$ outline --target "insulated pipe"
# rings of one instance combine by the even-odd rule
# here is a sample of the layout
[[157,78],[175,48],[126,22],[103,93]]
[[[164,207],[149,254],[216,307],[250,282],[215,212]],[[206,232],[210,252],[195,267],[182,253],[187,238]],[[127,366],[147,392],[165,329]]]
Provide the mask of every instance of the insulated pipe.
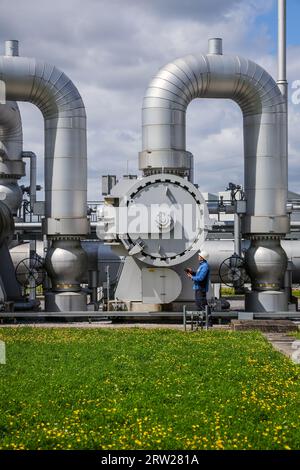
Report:
[[43,114],[45,127],[45,212],[45,233],[50,236],[65,235],[75,235],[79,236],[87,234],[89,229],[86,213],[87,209],[87,162],[86,139],[86,113],[80,94],[69,78],[62,72],[53,66],[34,59],[14,56],[0,57],[0,79],[6,84],[6,99],[11,100],[31,102],[37,106]]
[[[202,247],[209,255],[209,259],[211,278],[212,283],[220,283],[219,271],[220,267],[223,261],[234,255],[234,240],[209,240],[204,243]],[[300,283],[300,240],[281,240],[281,245],[287,255],[289,262],[291,262],[293,284],[297,284]],[[250,240],[242,240],[242,252],[246,252],[250,246]],[[271,276],[277,277],[276,269],[272,269]],[[223,280],[229,282],[231,282],[229,278]]]
[[[0,151],[1,155],[10,160],[21,160],[22,157],[23,141],[22,125],[20,113],[19,108],[16,102],[12,101],[7,101],[6,104],[0,104]],[[0,172],[2,173],[4,168],[1,161]],[[23,174],[19,175],[23,177]]]
[[14,223],[11,212],[7,206],[0,201],[0,246],[11,236],[13,235],[14,229]]
[[287,192],[287,165],[286,142],[286,103],[278,87],[273,79],[263,68],[251,61],[237,56],[226,56],[218,54],[191,55],[178,59],[162,68],[151,82],[144,97],[142,117],[143,137],[143,149],[140,155],[140,169],[147,173],[164,168],[164,171],[188,167],[186,147],[186,111],[189,104],[195,98],[228,98],[234,100],[240,107],[243,113],[244,126],[245,189],[247,201],[247,212],[243,232],[247,234],[256,233],[273,233],[284,234],[288,232],[289,222],[286,212]]
[[[210,55],[190,55],[170,63],[160,70],[151,82],[146,92],[143,103],[142,122],[143,131],[142,135],[143,149],[139,157],[139,168],[147,175],[161,171],[168,172],[184,172],[188,167],[190,159],[186,151],[186,111],[189,104],[194,98],[216,98],[231,99],[239,105],[243,114],[244,134],[244,157],[245,191],[247,203],[246,213],[243,220],[242,234],[254,240],[247,254],[246,261],[254,288],[246,302],[246,310],[275,308],[276,302],[279,309],[288,305],[281,288],[285,274],[287,263],[286,255],[280,245],[280,238],[289,231],[289,220],[286,209],[287,199],[287,102],[274,80],[262,67],[251,61],[238,56],[225,56],[221,54],[221,46],[216,47],[215,41],[209,41]],[[278,283],[267,283],[264,275],[259,279],[261,272],[260,268],[263,258],[269,263],[272,257],[277,270]],[[260,290],[263,286],[267,293],[260,296]]]
[[278,0],[278,79],[277,83],[280,89],[282,94],[287,101],[288,98],[288,91],[287,72],[286,49],[286,0]]
[[13,215],[16,216],[22,201],[22,192],[18,185],[17,180],[25,175],[25,165],[22,160],[23,139],[21,118],[19,108],[16,102],[8,101],[4,104],[0,104],[0,198],[10,209]]
[[6,40],[5,43],[5,56],[19,56],[19,42],[16,40]]
[[34,59],[15,56],[10,54],[11,46],[5,44],[9,55],[0,58],[0,79],[5,83],[6,99],[11,100],[31,102],[39,108],[44,117],[45,139],[45,218],[43,222],[43,233],[54,240],[46,258],[46,267],[52,282],[52,293],[48,293],[45,300],[46,310],[50,311],[65,310],[81,310],[86,308],[85,295],[80,292],[80,277],[86,261],[86,256],[79,244],[80,237],[86,235],[89,231],[89,225],[87,217],[87,160],[86,137],[86,115],[84,105],[78,90],[67,76],[55,67]]
[[35,153],[34,152],[30,152],[26,151],[28,152],[22,152],[22,158],[25,159],[29,159],[30,161],[30,206],[32,211],[34,211],[34,206],[36,202],[36,188],[37,168],[37,158]]
[[222,39],[220,38],[211,38],[213,39],[209,39],[209,49],[208,54],[217,54],[222,55],[223,53]]

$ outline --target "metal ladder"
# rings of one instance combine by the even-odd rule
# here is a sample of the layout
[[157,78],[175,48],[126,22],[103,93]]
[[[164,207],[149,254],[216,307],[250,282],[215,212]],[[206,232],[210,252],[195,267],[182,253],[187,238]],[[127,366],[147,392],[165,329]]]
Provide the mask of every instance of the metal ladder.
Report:
[[187,331],[187,326],[190,325],[191,327],[191,331],[196,331],[200,328],[201,330],[205,329],[207,331],[209,328],[209,318],[211,314],[211,307],[207,305],[203,311],[189,311],[187,310],[185,305],[184,304],[183,311],[183,322],[184,330]]

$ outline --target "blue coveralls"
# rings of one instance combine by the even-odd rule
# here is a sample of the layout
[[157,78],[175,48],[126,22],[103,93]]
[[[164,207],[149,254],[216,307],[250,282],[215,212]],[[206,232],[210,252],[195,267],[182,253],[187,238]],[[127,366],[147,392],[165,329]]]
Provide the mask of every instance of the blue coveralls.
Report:
[[206,296],[209,289],[210,269],[208,264],[206,260],[203,260],[200,264],[198,269],[196,273],[191,277],[194,282],[193,289],[195,292],[195,301],[196,305],[199,310],[203,310],[207,304],[207,300]]

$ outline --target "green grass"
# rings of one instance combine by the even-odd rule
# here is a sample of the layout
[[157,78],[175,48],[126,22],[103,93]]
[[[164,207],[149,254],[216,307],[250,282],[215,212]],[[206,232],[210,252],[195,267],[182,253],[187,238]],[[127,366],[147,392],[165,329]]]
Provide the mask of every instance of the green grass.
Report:
[[222,286],[221,289],[221,295],[224,297],[234,296],[235,294],[235,290],[234,288],[226,287]]
[[173,330],[154,330],[126,329],[121,330],[45,329],[24,327],[1,329],[0,338],[6,342],[8,364],[0,366],[0,449],[133,449],[300,449],[300,368],[272,348],[258,332],[239,332],[221,331],[186,333]]

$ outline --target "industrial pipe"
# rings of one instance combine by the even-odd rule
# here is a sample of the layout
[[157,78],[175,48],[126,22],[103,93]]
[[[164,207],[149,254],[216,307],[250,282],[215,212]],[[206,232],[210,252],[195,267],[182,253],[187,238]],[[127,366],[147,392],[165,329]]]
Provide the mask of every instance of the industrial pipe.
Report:
[[4,104],[0,104],[0,200],[8,206],[15,218],[22,202],[22,192],[18,184],[18,180],[25,175],[25,166],[22,160],[23,139],[21,118],[19,108],[16,102],[12,101],[8,101]]
[[277,82],[278,86],[287,102],[288,96],[287,68],[286,51],[286,0],[278,0],[278,78]]
[[14,56],[0,57],[0,79],[6,84],[6,96],[8,100],[24,101],[33,103],[40,109],[44,117],[45,129],[45,187],[46,211],[45,232],[49,235],[86,235],[89,229],[86,215],[87,207],[87,164],[86,141],[86,113],[80,94],[69,78],[62,72],[53,66],[34,59]]
[[[209,55],[190,55],[170,63],[160,70],[151,82],[144,97],[142,116],[142,137],[143,149],[139,157],[139,168],[147,175],[161,171],[183,175],[189,166],[190,156],[186,150],[186,111],[189,104],[194,98],[222,98],[231,99],[239,105],[243,114],[244,130],[245,190],[247,205],[242,228],[243,235],[254,240],[247,259],[249,273],[255,285],[259,282],[256,278],[257,247],[261,246],[260,255],[267,256],[269,264],[272,255],[283,284],[287,263],[286,255],[280,246],[280,240],[289,230],[289,220],[286,209],[287,199],[287,152],[286,101],[274,80],[262,67],[251,61],[238,56],[223,56],[220,40],[209,42]],[[269,298],[250,293],[246,302],[246,309],[253,310],[270,306]],[[280,292],[272,292],[281,290],[279,284],[274,287],[270,285],[270,296],[281,300]],[[287,305],[279,300],[278,307],[286,309]],[[268,246],[268,238],[272,240]]]
[[142,139],[143,149],[140,155],[140,168],[146,175],[157,169],[165,172],[189,168],[189,158],[186,151],[186,111],[189,104],[194,98],[222,98],[231,99],[239,105],[243,113],[244,124],[245,189],[247,201],[247,213],[245,219],[243,232],[248,234],[269,233],[286,234],[289,228],[289,222],[286,213],[287,192],[286,151],[286,130],[285,125],[286,105],[281,93],[274,80],[263,68],[251,61],[237,56],[227,56],[219,54],[191,55],[177,60],[161,69],[151,82],[144,97],[142,116]]
[[22,158],[25,159],[29,159],[30,163],[30,206],[32,211],[34,211],[34,206],[36,202],[36,189],[37,169],[37,158],[35,153],[34,152],[30,152],[26,151],[28,152],[22,152]]
[[[47,270],[53,278],[53,287],[54,295],[46,296],[46,310],[52,311],[82,308],[84,301],[77,292],[79,280],[78,261],[77,256],[82,261],[85,255],[78,246],[78,240],[89,232],[89,224],[87,218],[87,162],[86,139],[86,115],[83,102],[77,89],[69,78],[62,72],[53,66],[34,59],[15,56],[9,53],[13,50],[17,54],[17,47],[6,44],[6,48],[10,55],[0,57],[0,78],[6,85],[6,99],[11,100],[31,102],[37,106],[43,114],[45,129],[45,215],[43,231],[52,240],[58,251],[50,250],[46,260]],[[70,283],[75,282],[74,296],[68,295],[63,296],[54,294],[58,291],[55,286],[65,285],[65,275],[60,279],[62,262],[57,263],[59,256],[68,253],[68,274],[70,270],[70,263],[74,262],[74,269]],[[66,251],[62,246],[66,239]],[[55,266],[60,266],[56,274]],[[69,293],[69,287],[65,291]]]

